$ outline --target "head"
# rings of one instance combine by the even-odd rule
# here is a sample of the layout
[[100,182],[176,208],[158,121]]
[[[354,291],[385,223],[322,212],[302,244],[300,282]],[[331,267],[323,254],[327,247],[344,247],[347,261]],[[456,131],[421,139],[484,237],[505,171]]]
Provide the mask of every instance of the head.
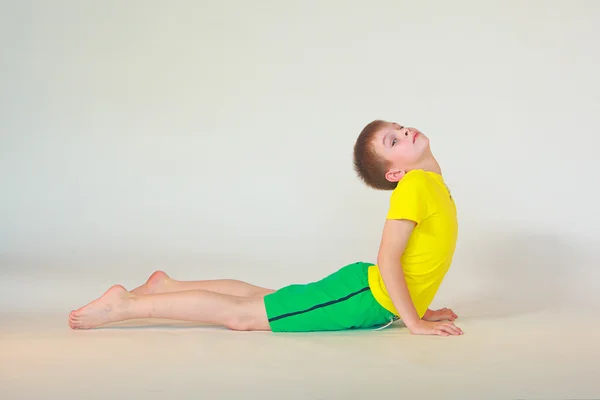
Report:
[[414,169],[423,169],[427,170],[437,165],[429,147],[429,139],[417,129],[405,127],[397,123],[380,120],[376,120],[368,124],[361,132],[355,144],[354,151],[354,167],[360,178],[370,187],[382,190],[393,190],[405,174]]

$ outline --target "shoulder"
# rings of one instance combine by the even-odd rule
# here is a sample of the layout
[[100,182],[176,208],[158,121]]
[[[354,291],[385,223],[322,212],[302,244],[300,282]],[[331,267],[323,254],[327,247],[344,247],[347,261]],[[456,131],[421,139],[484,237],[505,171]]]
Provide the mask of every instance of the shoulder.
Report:
[[392,193],[392,197],[400,194],[413,192],[425,188],[429,182],[426,171],[420,170],[411,170],[398,182],[397,186]]
[[416,183],[428,181],[427,172],[421,169],[415,169],[417,170],[412,170],[410,171],[400,180],[399,185],[404,184],[414,184]]
[[431,180],[425,171],[421,170],[412,170],[407,173],[398,183],[391,196],[390,201],[390,207],[387,215],[387,219],[396,219],[394,220],[404,219],[419,223],[432,214],[436,209],[435,199],[432,195]]

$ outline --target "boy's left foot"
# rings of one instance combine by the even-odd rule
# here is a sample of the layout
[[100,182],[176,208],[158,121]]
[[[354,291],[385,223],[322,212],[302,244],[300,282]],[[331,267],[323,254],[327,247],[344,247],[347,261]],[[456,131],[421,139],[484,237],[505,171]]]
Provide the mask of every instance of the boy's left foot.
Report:
[[112,322],[123,320],[128,306],[133,295],[128,292],[123,286],[119,285],[113,286],[98,299],[79,309],[70,313],[69,318],[69,324],[72,329],[89,329]]

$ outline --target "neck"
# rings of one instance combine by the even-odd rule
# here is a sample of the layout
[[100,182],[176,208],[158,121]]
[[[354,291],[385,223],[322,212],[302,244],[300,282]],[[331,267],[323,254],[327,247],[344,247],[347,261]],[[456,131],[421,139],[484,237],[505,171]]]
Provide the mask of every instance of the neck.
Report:
[[431,153],[428,153],[421,161],[418,165],[411,169],[421,169],[425,171],[432,172],[436,173],[440,175],[442,174],[441,169],[439,164],[435,158]]

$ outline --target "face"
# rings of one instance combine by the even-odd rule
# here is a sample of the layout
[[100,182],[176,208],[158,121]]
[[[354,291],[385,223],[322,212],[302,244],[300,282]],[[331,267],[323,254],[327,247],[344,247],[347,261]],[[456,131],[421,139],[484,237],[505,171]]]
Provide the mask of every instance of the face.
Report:
[[404,174],[410,170],[418,168],[422,162],[429,153],[429,139],[421,132],[415,128],[410,128],[402,126],[396,123],[387,123],[385,127],[381,129],[375,134],[374,141],[375,151],[391,164],[386,178],[393,182],[399,181]]

